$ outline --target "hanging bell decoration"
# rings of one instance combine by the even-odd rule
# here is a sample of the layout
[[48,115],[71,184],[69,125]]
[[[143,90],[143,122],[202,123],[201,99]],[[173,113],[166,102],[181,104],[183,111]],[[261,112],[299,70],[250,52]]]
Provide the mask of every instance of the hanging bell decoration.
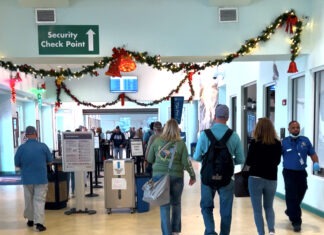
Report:
[[294,73],[298,72],[297,66],[295,62],[293,61],[291,61],[289,65],[288,71],[286,72],[290,73]]
[[131,56],[132,55],[126,54],[125,55],[121,55],[120,58],[119,70],[122,72],[130,72],[135,70],[136,68],[136,64],[133,60]]
[[108,71],[105,72],[105,75],[113,77],[121,77],[120,71],[119,68],[118,60],[115,60],[111,62],[109,66]]

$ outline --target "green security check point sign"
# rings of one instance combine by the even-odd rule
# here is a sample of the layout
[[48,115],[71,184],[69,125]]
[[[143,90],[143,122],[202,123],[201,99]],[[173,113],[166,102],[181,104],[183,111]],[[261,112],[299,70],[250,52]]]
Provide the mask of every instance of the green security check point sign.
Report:
[[39,55],[65,55],[88,54],[99,54],[99,25],[38,25],[38,35]]

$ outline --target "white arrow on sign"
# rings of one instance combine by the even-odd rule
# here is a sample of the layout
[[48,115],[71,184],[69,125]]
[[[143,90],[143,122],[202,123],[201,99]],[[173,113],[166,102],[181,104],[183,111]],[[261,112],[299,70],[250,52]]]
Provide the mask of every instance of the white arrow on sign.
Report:
[[91,29],[86,33],[88,36],[88,51],[94,51],[94,38],[95,32]]

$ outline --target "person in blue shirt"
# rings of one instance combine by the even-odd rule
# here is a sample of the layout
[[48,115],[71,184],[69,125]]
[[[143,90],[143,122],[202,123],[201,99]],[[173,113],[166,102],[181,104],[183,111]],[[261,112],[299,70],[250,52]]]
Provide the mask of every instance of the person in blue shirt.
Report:
[[300,206],[306,192],[307,188],[307,174],[306,170],[307,164],[307,156],[310,156],[313,163],[313,170],[318,172],[320,168],[318,162],[319,162],[318,157],[310,141],[307,137],[300,135],[300,124],[296,121],[292,121],[289,123],[288,130],[291,136],[285,137],[282,141],[283,171],[283,175],[285,186],[285,194],[286,206],[287,208],[285,212],[292,224],[294,232],[298,232],[301,230],[302,218],[301,219],[302,213]]
[[27,141],[18,147],[14,160],[16,167],[20,168],[22,181],[24,192],[25,205],[24,216],[27,220],[27,226],[32,227],[36,224],[36,229],[41,232],[46,230],[46,228],[43,224],[45,219],[45,202],[48,189],[47,166],[51,164],[53,160],[53,157],[49,149],[46,144],[38,142],[36,129],[32,126],[28,126],[26,129],[25,134]]
[[[210,234],[217,235],[215,231],[215,225],[213,213],[214,205],[214,198],[217,190],[219,195],[221,220],[220,227],[220,235],[229,235],[230,231],[232,215],[232,211],[234,188],[234,184],[233,179],[228,185],[215,189],[207,185],[204,185],[201,181],[201,198],[200,205],[203,218],[205,226],[205,230],[204,235]],[[229,127],[225,124],[228,120],[229,116],[229,110],[227,106],[219,103],[216,107],[215,112],[214,122],[211,128],[210,128],[216,139],[220,140]],[[243,148],[239,137],[235,131],[233,133],[226,144],[231,155],[234,156],[234,164],[243,164],[245,159],[244,160]],[[210,143],[205,133],[201,132],[200,136],[197,143],[193,159],[200,162],[202,161],[202,157],[208,150]]]

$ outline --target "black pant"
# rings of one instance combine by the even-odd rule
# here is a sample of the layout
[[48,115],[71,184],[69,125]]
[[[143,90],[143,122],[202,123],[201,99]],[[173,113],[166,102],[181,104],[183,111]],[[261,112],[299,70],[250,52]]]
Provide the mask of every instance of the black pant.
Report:
[[307,173],[305,170],[299,171],[284,169],[283,172],[283,176],[285,184],[285,190],[286,196],[285,194],[286,206],[287,208],[285,212],[289,218],[293,225],[300,225],[302,222],[301,216],[302,214],[301,208],[300,206],[305,194],[308,187],[307,184]]

